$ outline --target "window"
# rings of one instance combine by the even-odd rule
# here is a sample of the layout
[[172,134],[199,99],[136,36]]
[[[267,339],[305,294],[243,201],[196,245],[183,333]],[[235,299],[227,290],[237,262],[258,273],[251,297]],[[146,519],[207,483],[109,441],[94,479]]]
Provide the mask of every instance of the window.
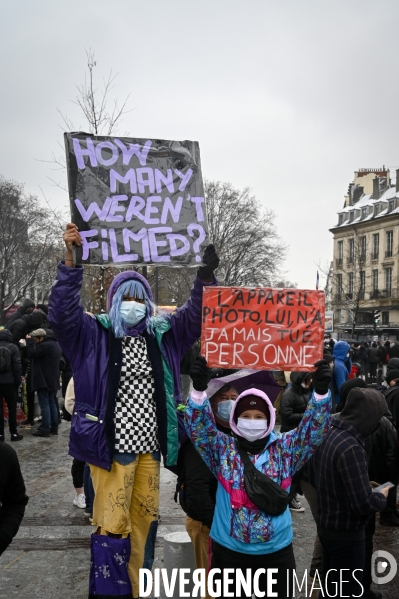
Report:
[[336,314],[335,319],[337,323],[340,323],[341,321],[341,311],[342,313],[341,309],[337,309],[339,310],[336,310]]
[[342,261],[343,257],[343,241],[338,241],[337,248],[338,246],[338,259]]
[[386,231],[386,248],[385,257],[392,257],[393,253],[393,231]]
[[343,214],[339,214],[339,218],[338,225],[342,225],[344,221],[344,216]]
[[388,205],[388,213],[390,213],[394,210],[395,206],[395,200],[393,199],[391,200],[389,200]]
[[348,294],[349,296],[353,296],[354,278],[354,277],[353,273],[349,273],[348,276]]
[[379,233],[375,234],[373,234],[373,242],[372,255],[372,259],[378,259],[379,255]]
[[374,216],[377,216],[378,215],[380,210],[380,206],[379,204],[375,204],[374,207]]
[[389,324],[389,312],[387,311],[383,311],[382,314],[382,324],[387,325]]
[[367,207],[363,207],[361,211],[361,218],[362,220],[366,218],[368,215],[368,209]]
[[391,297],[392,291],[392,268],[388,268],[386,269],[385,270],[385,283],[386,297]]
[[354,261],[354,238],[350,239],[349,240],[349,254],[348,263],[353,263]]
[[365,271],[360,271],[360,282],[359,295],[359,299],[363,300],[365,295]]
[[378,291],[378,269],[374,269],[373,271],[372,269],[372,290],[375,294],[376,291]]
[[361,238],[360,236],[360,253],[359,258],[361,262],[364,262],[366,259],[366,254],[367,240],[366,236],[362,236]]
[[342,274],[338,274],[337,277],[337,300],[341,300],[343,283],[343,278]]
[[350,223],[353,222],[354,218],[354,211],[350,211],[349,216],[349,221]]

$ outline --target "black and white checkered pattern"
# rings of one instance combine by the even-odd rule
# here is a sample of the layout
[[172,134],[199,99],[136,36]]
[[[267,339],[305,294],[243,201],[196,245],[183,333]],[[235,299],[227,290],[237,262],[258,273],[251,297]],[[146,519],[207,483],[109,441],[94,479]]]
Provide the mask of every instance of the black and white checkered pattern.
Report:
[[154,379],[152,375],[152,366],[148,357],[146,343],[144,339],[137,337],[124,337],[122,341],[122,366],[119,387],[116,402],[114,422],[115,426],[115,451],[122,453],[148,453],[159,450],[158,433],[154,396]]

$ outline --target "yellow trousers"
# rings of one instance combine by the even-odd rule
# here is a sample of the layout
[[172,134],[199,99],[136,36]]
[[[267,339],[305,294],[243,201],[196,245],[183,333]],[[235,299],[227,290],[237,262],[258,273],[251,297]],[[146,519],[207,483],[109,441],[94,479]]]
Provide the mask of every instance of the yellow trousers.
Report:
[[146,568],[151,569],[153,564],[156,534],[158,523],[159,499],[160,460],[159,451],[151,454],[135,454],[135,459],[124,465],[114,461],[109,472],[96,466],[90,465],[90,469],[95,493],[93,509],[93,525],[98,526],[97,533],[106,535],[110,533],[125,536],[130,535],[131,545],[131,554],[128,566],[128,571],[133,589],[133,596],[137,598],[139,594],[139,568]]
[[[203,568],[208,572],[208,552],[209,534],[210,530],[208,526],[204,525],[198,521],[186,516],[186,530],[192,542],[194,550],[196,565],[196,569]],[[206,591],[205,597],[209,598],[210,597]]]

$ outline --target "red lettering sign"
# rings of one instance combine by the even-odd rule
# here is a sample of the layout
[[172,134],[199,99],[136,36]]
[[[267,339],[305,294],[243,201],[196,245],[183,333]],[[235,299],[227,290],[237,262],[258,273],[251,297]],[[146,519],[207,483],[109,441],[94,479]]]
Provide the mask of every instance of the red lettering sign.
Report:
[[310,290],[230,287],[204,287],[202,318],[201,353],[207,360],[209,367],[235,368],[245,368],[274,370],[312,371],[315,363],[323,357],[324,324],[325,316],[325,292]]

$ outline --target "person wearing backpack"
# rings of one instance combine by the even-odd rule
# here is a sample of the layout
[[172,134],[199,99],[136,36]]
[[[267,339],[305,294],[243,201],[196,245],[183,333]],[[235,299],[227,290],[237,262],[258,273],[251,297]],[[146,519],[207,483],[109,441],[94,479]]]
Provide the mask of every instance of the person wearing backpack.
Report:
[[23,439],[22,435],[18,434],[16,417],[17,397],[18,388],[21,383],[21,361],[19,349],[13,342],[12,334],[6,329],[0,330],[0,441],[4,442],[4,422],[3,399],[4,398],[8,407],[9,417],[9,428],[11,437],[11,441],[18,441]]
[[[215,512],[210,533],[213,542],[212,569],[220,569],[213,579],[225,581],[228,575],[230,589],[234,588],[240,572],[244,578],[249,568],[253,587],[258,582],[258,591],[269,592],[266,573],[257,577],[256,570],[275,568],[273,589],[278,599],[292,597],[292,585],[295,562],[292,545],[293,534],[288,492],[295,472],[304,465],[327,434],[330,426],[331,394],[329,387],[332,377],[332,370],[324,359],[317,363],[313,376],[314,391],[301,421],[297,428],[288,433],[274,433],[275,415],[273,405],[265,393],[255,388],[249,389],[240,394],[233,405],[230,415],[230,427],[235,436],[230,437],[217,430],[210,404],[205,392],[207,385],[206,359],[199,355],[191,370],[194,390],[191,395],[185,413],[185,425],[188,436],[218,481]],[[248,593],[240,593],[242,597],[251,597],[253,589]]]

